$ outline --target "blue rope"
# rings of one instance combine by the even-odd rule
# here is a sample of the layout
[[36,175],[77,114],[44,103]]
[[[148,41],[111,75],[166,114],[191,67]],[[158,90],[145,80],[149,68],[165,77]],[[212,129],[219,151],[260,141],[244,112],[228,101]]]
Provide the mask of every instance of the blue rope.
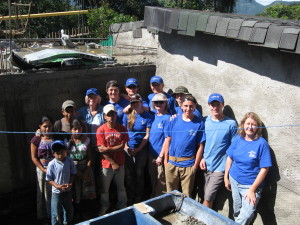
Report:
[[[0,134],[34,134],[37,132],[33,132],[17,131],[0,131]],[[274,128],[291,127],[296,127],[300,126],[300,124],[293,124],[289,125],[276,125],[272,126],[258,127],[256,128]],[[59,132],[49,132],[49,134],[61,134],[65,135],[67,134],[71,134],[73,133]],[[213,130],[196,130],[199,131],[207,131],[224,130],[229,130],[227,129],[215,129]],[[151,131],[148,133],[158,133],[169,132],[167,131],[161,131],[151,132]],[[180,131],[171,131],[174,132],[188,132],[191,130],[182,130]],[[80,134],[105,134],[103,133],[77,133]],[[107,134],[112,133],[116,133],[114,132],[104,132]],[[148,132],[144,132],[140,131],[142,132],[134,132],[137,133],[146,133]],[[128,132],[118,132],[121,133],[130,133]],[[242,128],[236,128],[237,130],[240,129],[244,129]]]

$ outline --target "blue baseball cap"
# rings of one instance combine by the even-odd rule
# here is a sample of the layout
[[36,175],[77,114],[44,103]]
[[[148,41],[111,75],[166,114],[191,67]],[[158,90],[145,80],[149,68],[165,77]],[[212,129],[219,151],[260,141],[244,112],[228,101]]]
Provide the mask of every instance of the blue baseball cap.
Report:
[[150,81],[150,84],[154,83],[163,84],[164,83],[162,78],[159,76],[153,76]]
[[51,143],[51,148],[52,152],[54,152],[58,151],[62,149],[66,149],[66,147],[65,143],[61,140],[57,140]]
[[126,84],[127,87],[131,85],[138,86],[138,83],[136,79],[134,78],[131,78],[127,79],[125,86]]
[[224,103],[224,99],[222,95],[218,93],[214,93],[210,95],[208,99],[208,104],[209,104],[214,101],[218,101],[219,102]]
[[97,89],[95,88],[91,88],[86,91],[86,96],[91,95],[89,94],[99,95],[99,93]]

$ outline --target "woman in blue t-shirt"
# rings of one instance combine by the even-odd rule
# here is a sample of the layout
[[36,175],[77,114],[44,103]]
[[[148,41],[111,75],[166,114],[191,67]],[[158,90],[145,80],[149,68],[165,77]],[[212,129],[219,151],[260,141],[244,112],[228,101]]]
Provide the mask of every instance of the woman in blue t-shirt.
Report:
[[152,190],[151,197],[155,197],[163,194],[163,191],[166,191],[166,185],[163,161],[164,152],[161,151],[165,137],[164,131],[167,124],[170,120],[170,114],[168,114],[168,99],[163,93],[159,93],[154,96],[152,100],[153,108],[156,111],[154,120],[152,124],[150,132],[149,145],[149,158],[148,162],[149,172],[151,178]]
[[233,215],[236,222],[240,224],[249,224],[255,211],[260,198],[263,184],[269,169],[272,165],[269,146],[265,139],[262,137],[262,123],[258,115],[252,112],[248,112],[241,121],[239,132],[238,130],[239,135],[235,138],[231,145],[226,152],[228,156],[227,158],[224,179],[225,185],[228,190],[232,191],[234,215]]
[[124,116],[123,121],[123,125],[127,127],[129,137],[129,141],[126,143],[125,150],[127,154],[125,154],[125,183],[128,201],[128,205],[138,202],[142,201],[144,196],[144,184],[145,166],[146,168],[148,150],[147,145],[149,137],[150,128],[152,124],[153,120],[153,116],[148,112],[143,109],[142,104],[142,97],[138,94],[133,94],[131,98],[130,102],[132,110],[129,114]]

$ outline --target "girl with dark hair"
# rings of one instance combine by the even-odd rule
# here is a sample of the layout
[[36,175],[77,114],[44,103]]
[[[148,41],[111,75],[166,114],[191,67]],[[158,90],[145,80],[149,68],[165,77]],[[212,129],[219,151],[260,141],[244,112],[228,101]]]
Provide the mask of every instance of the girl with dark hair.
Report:
[[31,154],[31,158],[36,167],[37,177],[37,220],[51,219],[51,185],[45,180],[48,164],[54,157],[51,150],[51,143],[54,141],[51,132],[53,132],[53,120],[48,116],[43,116],[40,120],[38,126],[39,132],[39,136],[35,136],[31,139],[30,143]]
[[[73,119],[71,123],[71,132],[72,134],[70,140],[65,139],[65,141],[69,155],[73,160],[76,166],[77,170],[77,174],[74,179],[73,186],[74,199],[75,205],[75,210],[79,205],[81,199],[91,199],[96,197],[95,194],[94,179],[93,174],[91,168],[91,161],[90,138],[85,134],[85,125],[83,121],[79,119]],[[93,184],[91,188],[93,190],[86,190],[85,186],[86,188],[85,182],[90,179]]]

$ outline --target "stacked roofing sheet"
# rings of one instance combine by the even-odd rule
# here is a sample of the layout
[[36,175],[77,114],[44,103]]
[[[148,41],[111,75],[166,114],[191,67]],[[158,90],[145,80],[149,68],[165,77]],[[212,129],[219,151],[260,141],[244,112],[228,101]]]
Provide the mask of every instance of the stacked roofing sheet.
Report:
[[290,52],[300,54],[300,22],[296,21],[277,19],[258,17],[240,16],[242,15],[215,13],[191,10],[155,7],[145,6],[144,25],[150,32],[160,32],[171,33],[172,31],[182,35],[195,36],[196,32],[203,32],[208,34],[221,36],[246,42],[264,47],[273,48]]

